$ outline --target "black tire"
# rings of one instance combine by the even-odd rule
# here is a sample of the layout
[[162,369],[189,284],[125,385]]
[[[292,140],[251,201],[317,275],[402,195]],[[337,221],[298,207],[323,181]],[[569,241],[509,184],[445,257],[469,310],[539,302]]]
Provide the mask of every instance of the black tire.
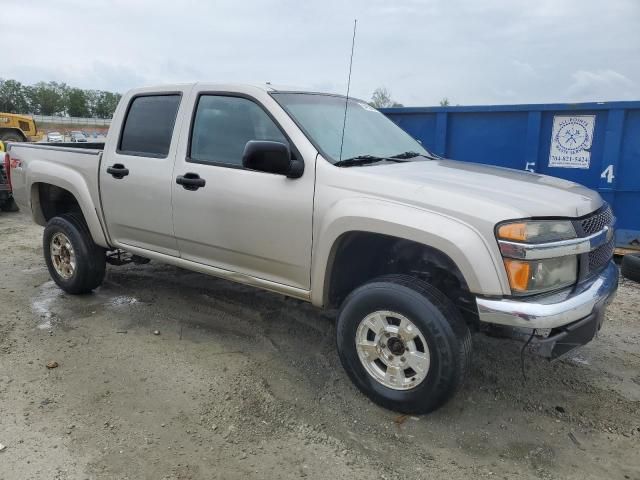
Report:
[[640,282],[640,254],[627,254],[623,256],[621,267],[621,272],[624,277],[633,281]]
[[[45,228],[43,238],[43,245],[45,261],[51,277],[60,288],[69,294],[82,294],[90,292],[102,283],[106,269],[106,250],[94,243],[88,228],[81,214],[70,213],[51,218]],[[74,250],[76,261],[76,266],[70,278],[66,279],[56,271],[50,251],[51,241],[57,232],[63,233],[69,240]]]
[[13,197],[7,199],[4,203],[0,205],[0,210],[4,211],[5,212],[17,212],[19,209]]
[[[388,409],[405,413],[427,413],[438,408],[447,402],[461,386],[469,369],[471,360],[471,334],[460,313],[450,300],[434,287],[418,279],[403,275],[390,275],[378,278],[354,290],[343,303],[338,316],[337,333],[338,352],[343,366],[356,386],[374,402]],[[403,315],[416,325],[427,342],[431,361],[426,377],[415,388],[398,390],[385,386],[368,373],[359,358],[356,347],[356,335],[359,324],[369,314],[381,310],[389,310]]]
[[12,132],[6,132],[2,134],[0,134],[0,139],[4,142],[23,142],[24,140],[19,134]]

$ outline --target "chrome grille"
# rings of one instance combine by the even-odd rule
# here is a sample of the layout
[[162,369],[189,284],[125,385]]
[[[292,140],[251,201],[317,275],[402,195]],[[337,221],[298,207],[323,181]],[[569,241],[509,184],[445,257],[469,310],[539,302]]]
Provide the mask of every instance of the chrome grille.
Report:
[[[600,272],[609,262],[612,259],[615,247],[615,241],[613,237],[609,242],[588,253],[581,255],[581,268],[580,279],[586,279]],[[574,222],[577,232],[582,238],[599,232],[606,226],[613,227],[614,219],[613,213],[609,205],[602,206],[602,208],[590,215]]]
[[614,238],[607,243],[601,246],[594,250],[588,254],[589,272],[596,272],[608,264],[613,255],[615,246]]
[[607,206],[594,214],[580,221],[584,236],[590,235],[600,231],[606,226],[611,226],[613,222],[613,213],[609,205],[605,205]]

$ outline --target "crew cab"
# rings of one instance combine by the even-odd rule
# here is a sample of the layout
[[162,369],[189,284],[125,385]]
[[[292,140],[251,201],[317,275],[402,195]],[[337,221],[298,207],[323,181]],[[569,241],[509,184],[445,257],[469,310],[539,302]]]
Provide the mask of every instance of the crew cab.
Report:
[[605,308],[616,290],[619,272],[612,261],[614,217],[610,208],[597,193],[572,182],[532,173],[438,158],[366,102],[342,96],[258,86],[201,83],[135,89],[122,96],[104,144],[9,144],[13,192],[17,203],[44,227],[44,258],[53,280],[66,292],[81,295],[101,286],[107,263],[151,259],[291,296],[337,312],[337,349],[344,368],[357,387],[381,406],[404,412],[426,413],[444,404],[460,386],[471,365],[472,331],[522,338],[537,353],[554,359],[591,340],[602,325]]

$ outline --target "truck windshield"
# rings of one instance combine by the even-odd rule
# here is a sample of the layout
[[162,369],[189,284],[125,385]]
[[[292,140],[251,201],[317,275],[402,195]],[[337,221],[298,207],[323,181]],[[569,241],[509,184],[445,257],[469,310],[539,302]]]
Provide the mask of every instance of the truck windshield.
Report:
[[382,159],[391,157],[408,158],[420,155],[432,157],[420,144],[379,111],[362,101],[352,99],[348,100],[344,140],[341,154],[341,144],[343,124],[345,116],[345,97],[322,94],[300,93],[275,93],[271,94],[304,131],[311,141],[330,162],[336,163],[341,160],[368,157],[374,157]]

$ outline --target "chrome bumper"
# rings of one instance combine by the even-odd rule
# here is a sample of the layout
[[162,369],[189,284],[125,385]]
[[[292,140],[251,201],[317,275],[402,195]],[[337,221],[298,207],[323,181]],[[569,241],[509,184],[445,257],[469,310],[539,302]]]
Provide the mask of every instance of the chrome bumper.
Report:
[[611,261],[607,267],[597,276],[574,288],[546,296],[529,299],[492,299],[481,297],[476,298],[480,322],[525,328],[544,329],[560,327],[583,319],[602,308],[614,298],[618,283],[618,267]]

